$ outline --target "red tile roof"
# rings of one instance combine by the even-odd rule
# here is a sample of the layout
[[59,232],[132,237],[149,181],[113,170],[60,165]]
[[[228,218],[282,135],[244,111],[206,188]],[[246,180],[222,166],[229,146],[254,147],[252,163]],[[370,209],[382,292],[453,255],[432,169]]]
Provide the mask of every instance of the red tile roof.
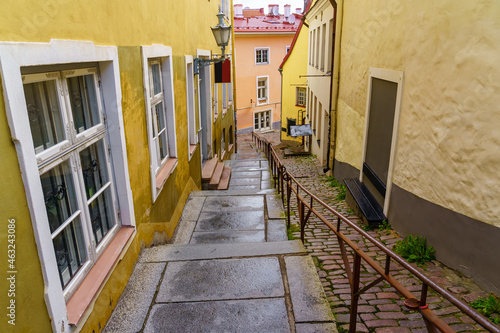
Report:
[[235,17],[234,20],[234,29],[235,33],[242,32],[295,32],[300,24],[302,15],[294,13],[295,20],[294,24],[290,24],[284,16],[285,15],[272,16],[274,15],[264,15],[252,17],[247,17],[243,18]]

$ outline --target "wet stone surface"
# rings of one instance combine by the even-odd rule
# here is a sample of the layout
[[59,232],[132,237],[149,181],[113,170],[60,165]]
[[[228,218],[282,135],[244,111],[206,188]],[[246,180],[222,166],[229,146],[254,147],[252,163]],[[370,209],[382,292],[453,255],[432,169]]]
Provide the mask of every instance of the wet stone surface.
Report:
[[239,300],[210,302],[182,303],[162,304],[153,306],[144,333],[163,332],[189,333],[224,332],[244,332],[289,333],[290,329],[284,299],[278,299]]
[[263,196],[247,196],[227,197],[223,197],[215,196],[213,197],[207,197],[205,203],[203,207],[202,212],[209,212],[232,211],[262,210],[263,204]]
[[260,211],[247,211],[243,212],[237,211],[232,212],[205,212],[200,215],[195,231],[205,231],[228,230],[240,230],[259,229],[264,230],[265,226],[264,217],[264,212]]
[[250,243],[254,242],[256,243],[265,241],[265,230],[254,230],[250,231],[244,230],[240,230],[238,231],[197,232],[194,232],[191,238],[190,244],[201,244],[224,243]]
[[156,299],[156,303],[238,299],[253,298],[275,297],[284,296],[284,289],[278,260],[274,258],[248,258],[244,259],[225,259],[206,261],[174,262],[168,264]]

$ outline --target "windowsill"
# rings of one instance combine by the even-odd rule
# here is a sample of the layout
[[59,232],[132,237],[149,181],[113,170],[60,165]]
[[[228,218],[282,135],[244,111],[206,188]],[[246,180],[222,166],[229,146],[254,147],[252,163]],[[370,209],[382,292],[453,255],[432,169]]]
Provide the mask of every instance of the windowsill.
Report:
[[190,144],[189,147],[189,157],[191,158],[193,155],[197,147],[196,143],[195,145]]
[[305,107],[305,105],[296,104],[295,106],[298,107]]
[[227,108],[223,108],[222,111],[222,115],[224,118],[224,116],[227,112]]
[[177,158],[168,158],[166,162],[158,173],[156,177],[156,187],[158,190],[162,188],[168,177],[173,171],[177,165]]
[[226,153],[225,149],[223,152],[222,150],[221,157],[221,161],[223,161]]
[[231,152],[233,148],[234,144],[229,144],[228,148],[228,152]]
[[257,66],[262,65],[269,65],[269,63],[256,63],[255,65]]
[[111,273],[119,258],[125,250],[135,231],[134,227],[124,227],[120,229],[94,265],[76,291],[68,301],[66,305],[68,316],[68,321],[70,325],[77,325],[85,312],[97,295],[104,283]]
[[267,100],[261,102],[257,102],[257,106],[264,105],[268,104]]
[[214,118],[213,122],[215,123],[218,117],[218,113],[216,114],[214,114]]

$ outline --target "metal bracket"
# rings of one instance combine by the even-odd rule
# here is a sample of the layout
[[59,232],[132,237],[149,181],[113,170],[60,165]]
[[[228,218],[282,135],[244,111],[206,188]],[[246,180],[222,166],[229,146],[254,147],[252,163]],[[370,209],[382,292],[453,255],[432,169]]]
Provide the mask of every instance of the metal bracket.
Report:
[[221,58],[209,59],[210,60],[199,58],[195,58],[194,61],[194,75],[199,75],[199,73],[200,69],[213,63],[217,63],[225,60],[226,59],[223,55]]

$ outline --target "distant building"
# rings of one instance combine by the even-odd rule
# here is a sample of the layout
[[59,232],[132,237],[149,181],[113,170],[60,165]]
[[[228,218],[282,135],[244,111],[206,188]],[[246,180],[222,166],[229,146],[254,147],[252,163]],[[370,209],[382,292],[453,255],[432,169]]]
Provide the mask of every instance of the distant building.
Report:
[[234,5],[235,56],[236,60],[235,69],[236,85],[238,92],[236,99],[237,111],[237,125],[238,133],[242,133],[254,131],[264,131],[272,129],[280,129],[281,107],[281,80],[278,68],[290,47],[302,15],[298,13],[291,13],[291,5],[284,5],[285,12],[280,14],[278,5],[269,5],[268,13],[264,15],[263,10],[243,9],[241,5]]
[[[308,124],[306,117],[307,89],[307,84],[308,80],[307,75],[308,50],[309,30],[308,26],[301,22],[292,41],[290,49],[283,60],[279,68],[282,76],[282,93],[281,140],[309,141],[309,137],[300,137],[294,138],[290,136],[290,126]],[[306,4],[304,12],[308,11],[312,0]]]

